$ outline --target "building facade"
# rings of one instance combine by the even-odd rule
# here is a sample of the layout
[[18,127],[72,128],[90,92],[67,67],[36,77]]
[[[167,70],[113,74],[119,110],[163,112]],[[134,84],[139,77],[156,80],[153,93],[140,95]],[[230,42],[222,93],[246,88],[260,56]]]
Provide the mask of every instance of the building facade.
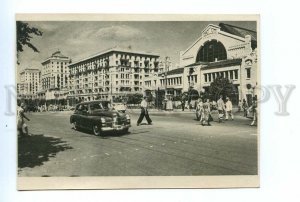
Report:
[[70,74],[69,89],[69,99],[72,103],[82,101],[86,101],[100,99],[113,100],[117,98],[122,98],[129,94],[139,93],[143,93],[144,89],[144,80],[151,75],[160,72],[162,68],[159,65],[159,55],[137,51],[133,51],[130,49],[124,49],[117,47],[99,53],[92,56],[73,63],[69,65]]
[[45,99],[45,100],[54,104],[55,103],[62,100],[66,100],[68,94],[69,86],[69,68],[68,66],[71,61],[72,60],[68,57],[63,55],[60,51],[56,51],[48,58],[44,61],[42,62],[41,79],[41,90],[38,94],[40,99]]
[[155,96],[155,92],[159,91],[163,91],[164,95],[168,98],[172,98],[172,97],[181,95],[184,91],[184,79],[183,75],[184,71],[184,68],[176,68],[178,69],[173,69],[169,71],[165,70],[166,71],[161,71],[160,73],[156,74],[150,76],[145,79],[145,91],[151,92],[153,96]]
[[20,81],[17,85],[17,92],[18,98],[23,99],[33,99],[37,98],[37,93],[40,89],[40,82],[41,72],[39,69],[31,68],[26,68],[20,72]]
[[[145,81],[145,84],[149,90],[153,90],[156,88],[167,88],[167,93],[174,94],[176,88],[181,90],[181,92],[186,92],[192,88],[199,92],[208,92],[209,85],[218,77],[224,77],[229,79],[234,85],[233,94],[230,96],[234,104],[237,104],[239,100],[246,99],[250,103],[252,102],[252,98],[256,95],[257,78],[258,70],[257,47],[257,33],[254,31],[222,23],[220,23],[219,26],[210,24],[202,31],[201,36],[184,51],[180,52],[180,69],[178,74],[174,76],[180,78],[177,83],[178,85],[173,86],[171,82],[176,83],[177,79],[172,76],[164,76],[170,74],[174,74],[172,71],[162,74]],[[161,80],[163,81],[156,86],[149,86],[150,80]],[[179,93],[178,89],[176,92]]]

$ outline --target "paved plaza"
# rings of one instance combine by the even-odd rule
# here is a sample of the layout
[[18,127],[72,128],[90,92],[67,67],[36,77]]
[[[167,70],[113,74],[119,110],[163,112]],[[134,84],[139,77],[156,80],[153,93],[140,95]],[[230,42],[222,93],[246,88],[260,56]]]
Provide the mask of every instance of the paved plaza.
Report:
[[[68,121],[72,111],[56,112],[41,112],[28,114],[31,120],[28,124],[30,129],[31,137],[18,139],[18,172],[19,176],[147,176],[178,176],[201,175],[250,175],[257,174],[257,127],[249,127],[250,120],[237,114],[234,121],[227,121],[223,123],[212,122],[212,126],[202,126],[195,118],[194,112],[174,112],[154,111],[149,112],[154,124],[149,126],[144,122],[139,127],[135,124],[138,118],[139,110],[128,110],[132,118],[132,126],[127,134],[108,133],[103,137],[94,136],[90,131],[74,131]],[[212,114],[216,121],[216,112]]]

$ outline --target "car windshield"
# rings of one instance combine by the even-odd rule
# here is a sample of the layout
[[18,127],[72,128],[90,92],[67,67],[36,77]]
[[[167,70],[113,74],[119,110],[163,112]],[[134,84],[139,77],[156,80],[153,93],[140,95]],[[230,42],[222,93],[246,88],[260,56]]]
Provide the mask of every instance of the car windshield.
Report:
[[110,105],[109,106],[109,102],[103,102],[99,103],[95,103],[90,105],[90,109],[92,110],[105,109],[109,109]]

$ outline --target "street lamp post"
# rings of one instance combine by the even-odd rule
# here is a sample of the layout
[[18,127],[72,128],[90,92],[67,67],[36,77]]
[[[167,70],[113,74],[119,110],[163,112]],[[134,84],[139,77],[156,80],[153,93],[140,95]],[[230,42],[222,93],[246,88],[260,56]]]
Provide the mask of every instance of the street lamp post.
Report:
[[169,58],[170,59],[167,55],[165,58],[165,74],[164,72],[165,80],[165,98],[168,99],[167,94],[168,80],[167,76],[168,77],[169,66],[170,64]]
[[170,58],[167,56],[165,59],[165,75],[164,73],[165,79],[165,94],[166,106],[166,110],[168,110],[172,111],[173,109],[173,104],[171,99],[170,101],[167,94],[168,82],[168,74],[170,63]]

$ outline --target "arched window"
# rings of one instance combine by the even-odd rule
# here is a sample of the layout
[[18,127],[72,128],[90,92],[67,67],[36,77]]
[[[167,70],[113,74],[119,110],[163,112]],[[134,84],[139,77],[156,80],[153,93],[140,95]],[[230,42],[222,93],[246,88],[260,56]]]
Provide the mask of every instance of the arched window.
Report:
[[211,40],[213,41],[206,42],[203,46],[202,45],[197,55],[196,62],[200,62],[198,61],[205,62],[212,62],[221,60],[225,60],[227,59],[227,55],[226,50],[223,44],[222,43],[215,40]]

